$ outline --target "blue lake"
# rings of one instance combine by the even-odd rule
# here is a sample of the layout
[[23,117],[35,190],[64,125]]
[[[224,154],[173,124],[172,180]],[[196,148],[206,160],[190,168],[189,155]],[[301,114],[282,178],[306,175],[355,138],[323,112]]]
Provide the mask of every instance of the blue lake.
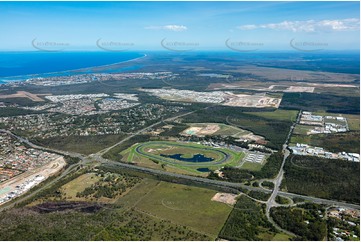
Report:
[[175,159],[180,161],[191,162],[209,162],[215,160],[212,158],[207,157],[202,154],[197,154],[190,158],[186,158],[182,157],[184,155],[182,154],[165,155],[161,154],[162,157],[165,157]]
[[197,171],[204,172],[210,172],[211,170],[207,168],[198,168]]

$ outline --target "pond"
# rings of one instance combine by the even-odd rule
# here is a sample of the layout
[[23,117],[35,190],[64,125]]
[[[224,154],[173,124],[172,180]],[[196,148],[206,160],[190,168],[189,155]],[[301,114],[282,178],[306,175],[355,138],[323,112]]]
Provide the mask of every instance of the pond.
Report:
[[211,170],[207,168],[198,168],[197,171],[204,172],[210,172]]
[[197,154],[190,158],[186,158],[182,157],[183,155],[184,154],[179,154],[167,155],[161,154],[162,157],[165,157],[175,159],[180,161],[191,162],[209,162],[215,160],[212,158],[207,157],[202,154]]

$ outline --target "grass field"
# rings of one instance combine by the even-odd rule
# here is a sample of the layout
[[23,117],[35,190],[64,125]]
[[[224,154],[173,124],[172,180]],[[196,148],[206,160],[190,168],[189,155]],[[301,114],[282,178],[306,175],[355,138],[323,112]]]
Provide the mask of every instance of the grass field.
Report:
[[[231,166],[236,166],[240,165],[244,155],[243,153],[239,153],[223,148],[214,148],[194,143],[180,143],[164,141],[151,141],[144,143],[136,144],[122,152],[119,154],[123,157],[123,161],[135,163],[139,165],[157,169],[164,169],[168,171],[186,174],[191,174],[195,175],[206,176],[209,171],[199,171],[200,168],[207,168],[210,170],[216,170],[226,165]],[[181,154],[181,158],[189,159],[199,154],[203,155],[204,157],[214,159],[211,161],[204,161],[200,162],[190,161],[184,161],[174,158],[168,157],[177,154]]]
[[124,196],[118,199],[115,203],[116,204],[121,206],[127,209],[132,208],[133,208],[153,189],[161,182],[156,180],[145,178],[144,178],[141,182],[128,193]]
[[76,197],[76,193],[84,191],[87,187],[89,187],[94,184],[101,179],[101,178],[94,173],[87,173],[80,176],[61,187],[61,191],[65,196],[67,200],[84,200],[84,198],[80,198]]
[[316,146],[321,147],[331,152],[351,152],[360,153],[360,135],[359,131],[353,131],[351,132],[340,133],[326,134],[302,135],[293,134],[291,138],[290,143],[301,143],[308,144],[312,146]]
[[359,131],[360,129],[360,116],[358,115],[345,114],[342,116],[346,117],[349,127],[350,130],[353,131]]
[[245,113],[269,119],[284,121],[285,120],[295,122],[297,117],[298,111],[296,110],[284,110],[278,109],[272,112],[245,112]]
[[313,114],[320,115],[327,116],[325,115],[334,116],[342,116],[346,118],[349,126],[350,131],[359,131],[360,129],[360,117],[359,115],[349,114],[341,114],[325,112],[316,112]]
[[[216,193],[215,191],[207,189],[169,183],[161,182],[154,185],[146,184],[146,188],[142,188],[143,193],[137,189],[135,189],[120,200],[126,199],[129,204],[130,201],[135,202],[135,208],[162,219],[170,220],[176,224],[186,226],[192,228],[194,231],[206,234],[214,239],[218,236],[218,234],[232,209],[232,207],[228,205],[210,200]],[[140,197],[141,199],[137,203],[135,197]]]
[[265,162],[261,163],[249,162],[245,162],[241,167],[241,169],[244,169],[252,171],[260,171],[262,168]]
[[[6,240],[12,238],[18,240],[70,240],[141,241],[186,241],[215,240],[233,207],[210,199],[218,192],[209,189],[163,182],[144,177],[129,192],[117,198],[114,204],[103,203],[98,199],[92,202],[82,202],[89,206],[97,204],[102,205],[101,210],[84,212],[74,206],[74,210],[59,211],[55,210],[42,213],[35,212],[32,206],[20,209],[10,209],[0,216],[0,238]],[[64,185],[67,190],[72,192],[81,191],[92,183],[95,173],[80,176]],[[54,197],[49,197],[43,201],[56,205],[60,201],[54,201]],[[74,201],[61,200],[60,208],[66,204],[74,203]],[[42,206],[42,204],[33,204],[37,206]],[[121,173],[123,177],[127,175]]]
[[[308,131],[314,128],[314,126],[302,125],[297,124],[294,131],[290,141],[292,143],[301,143],[308,144],[312,146],[318,146],[324,148],[329,151],[334,152],[342,152],[342,151],[360,153],[360,136],[359,131],[360,119],[358,115],[344,114],[339,114],[323,112],[314,112],[315,115],[319,115],[328,116],[326,115],[335,116],[341,116],[346,117],[349,126],[350,132],[337,133],[325,134],[313,134],[307,135],[307,131]],[[332,122],[337,122],[336,120],[332,120]]]
[[295,127],[293,134],[296,134],[307,135],[307,131],[308,132],[316,127],[316,126],[305,125],[297,124]]

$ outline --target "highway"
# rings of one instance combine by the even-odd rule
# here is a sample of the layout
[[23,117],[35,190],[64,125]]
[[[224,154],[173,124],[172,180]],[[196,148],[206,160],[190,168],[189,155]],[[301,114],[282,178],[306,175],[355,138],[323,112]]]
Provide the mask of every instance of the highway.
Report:
[[106,159],[100,156],[93,156],[96,160],[101,162],[100,163],[105,167],[117,167],[121,168],[121,167],[135,170],[147,173],[158,175],[163,175],[176,178],[180,178],[200,183],[213,185],[223,187],[231,188],[236,189],[243,188],[249,190],[264,192],[271,192],[270,190],[266,190],[262,188],[249,186],[239,183],[235,183],[224,181],[208,179],[208,178],[199,177],[188,175],[174,173],[161,170],[157,170],[130,164],[118,162]]
[[274,189],[266,204],[266,216],[271,223],[278,229],[289,235],[294,236],[296,235],[291,232],[286,230],[285,230],[278,226],[278,224],[274,222],[271,216],[270,217],[270,212],[271,208],[278,205],[275,200],[275,199],[279,193],[279,190],[283,179],[284,173],[283,167],[287,159],[290,154],[289,150],[287,148],[289,140],[293,132],[293,131],[301,116],[302,110],[299,111],[296,121],[292,124],[292,125],[285,141],[282,151],[284,155],[282,163],[278,174],[275,179],[271,180],[274,184]]
[[[271,190],[259,187],[247,186],[243,184],[224,181],[219,180],[215,180],[187,175],[178,174],[160,170],[156,170],[135,165],[118,162],[102,158],[102,155],[114,147],[147,130],[163,122],[164,121],[159,121],[133,134],[113,145],[94,154],[87,156],[74,152],[70,152],[53,149],[39,146],[32,143],[29,140],[16,135],[6,130],[0,129],[0,132],[4,132],[16,138],[20,141],[25,143],[31,147],[49,152],[53,152],[72,157],[80,158],[80,163],[71,165],[65,170],[58,177],[42,186],[37,190],[30,192],[16,200],[18,202],[22,202],[41,191],[49,187],[73,171],[78,167],[94,162],[98,162],[106,167],[120,167],[157,175],[163,175],[171,177],[179,178],[205,184],[236,189],[242,188],[244,189],[269,193]],[[336,201],[323,199],[314,197],[279,191],[279,187],[283,177],[283,167],[286,160],[289,155],[289,151],[287,149],[287,144],[295,126],[295,124],[293,124],[290,129],[287,139],[283,147],[284,157],[280,170],[276,178],[273,180],[275,184],[275,188],[272,192],[270,199],[266,203],[267,207],[266,212],[267,217],[270,218],[269,213],[271,207],[276,206],[275,197],[278,195],[289,197],[299,197],[312,202],[345,207],[355,209],[359,209],[359,205]],[[193,111],[166,119],[165,121],[170,121],[183,116],[196,112],[197,111]],[[1,206],[0,211],[12,207],[14,204],[10,202]]]
[[[162,120],[153,124],[138,131],[127,137],[123,139],[117,143],[100,151],[99,151],[94,155],[102,155],[106,153],[113,148],[121,144],[137,135],[138,135],[146,131],[151,128],[160,124],[165,121],[171,121],[184,116],[188,115],[197,111],[197,110],[189,112],[188,112],[177,116],[168,118],[164,120]],[[207,106],[206,108],[208,108]]]

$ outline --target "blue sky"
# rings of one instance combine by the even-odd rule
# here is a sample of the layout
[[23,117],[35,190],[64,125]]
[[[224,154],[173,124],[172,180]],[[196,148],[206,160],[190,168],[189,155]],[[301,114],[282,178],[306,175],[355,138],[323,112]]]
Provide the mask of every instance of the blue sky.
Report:
[[359,50],[360,21],[359,2],[0,2],[0,50],[32,50],[49,48],[71,50],[161,50],[165,48],[211,50],[226,50],[232,48],[242,50],[292,50],[292,48],[339,50]]

